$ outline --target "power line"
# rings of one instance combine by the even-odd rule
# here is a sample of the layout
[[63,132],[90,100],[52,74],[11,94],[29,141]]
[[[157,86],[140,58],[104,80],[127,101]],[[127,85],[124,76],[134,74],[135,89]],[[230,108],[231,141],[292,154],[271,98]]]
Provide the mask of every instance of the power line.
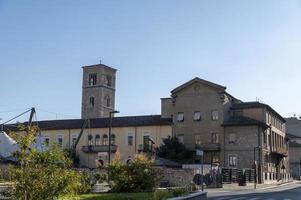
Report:
[[56,112],[43,109],[39,108],[37,108],[37,110],[47,113],[56,115],[56,119],[58,115],[59,116],[62,116],[76,118],[81,118],[79,116],[75,116],[67,114],[60,113]]

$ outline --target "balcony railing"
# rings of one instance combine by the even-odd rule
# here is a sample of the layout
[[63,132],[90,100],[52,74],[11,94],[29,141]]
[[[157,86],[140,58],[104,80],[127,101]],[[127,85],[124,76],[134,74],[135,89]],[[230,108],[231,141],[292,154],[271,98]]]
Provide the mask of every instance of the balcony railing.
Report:
[[199,148],[206,151],[218,151],[222,148],[221,147],[220,143],[204,143],[206,144],[202,144],[196,145],[196,148]]
[[[107,145],[89,145],[85,146],[82,146],[82,151],[86,153],[93,153],[104,152],[108,152],[109,150],[109,146]],[[111,153],[115,153],[117,150],[117,146],[115,145],[111,145]]]
[[271,153],[281,155],[287,157],[288,155],[288,149],[286,148],[272,147],[271,149]]

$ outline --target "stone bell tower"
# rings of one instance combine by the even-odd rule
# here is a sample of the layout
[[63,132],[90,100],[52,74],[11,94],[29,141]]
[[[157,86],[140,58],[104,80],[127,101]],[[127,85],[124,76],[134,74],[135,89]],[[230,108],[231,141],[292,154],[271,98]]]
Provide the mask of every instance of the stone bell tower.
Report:
[[116,75],[116,69],[110,67],[102,64],[96,64],[98,65],[83,66],[83,74],[82,97],[82,104],[81,117],[84,119],[98,118],[109,117],[109,112],[115,110],[115,97]]

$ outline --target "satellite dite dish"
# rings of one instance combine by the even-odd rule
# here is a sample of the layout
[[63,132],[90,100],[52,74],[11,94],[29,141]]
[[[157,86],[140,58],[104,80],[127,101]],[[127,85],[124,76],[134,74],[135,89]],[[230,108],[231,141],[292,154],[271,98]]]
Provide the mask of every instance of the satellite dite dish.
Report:
[[17,151],[18,147],[18,146],[17,142],[7,135],[5,132],[1,131],[0,132],[0,157],[6,159],[11,158],[16,151]]

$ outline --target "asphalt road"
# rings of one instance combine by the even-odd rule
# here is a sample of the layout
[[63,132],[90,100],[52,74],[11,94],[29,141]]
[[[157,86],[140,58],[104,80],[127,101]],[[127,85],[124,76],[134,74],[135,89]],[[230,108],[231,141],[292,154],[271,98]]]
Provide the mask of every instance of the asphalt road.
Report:
[[282,186],[280,186],[276,188],[257,191],[250,191],[246,192],[238,191],[234,191],[217,194],[208,194],[208,200],[301,200],[301,186],[299,183],[298,185]]

